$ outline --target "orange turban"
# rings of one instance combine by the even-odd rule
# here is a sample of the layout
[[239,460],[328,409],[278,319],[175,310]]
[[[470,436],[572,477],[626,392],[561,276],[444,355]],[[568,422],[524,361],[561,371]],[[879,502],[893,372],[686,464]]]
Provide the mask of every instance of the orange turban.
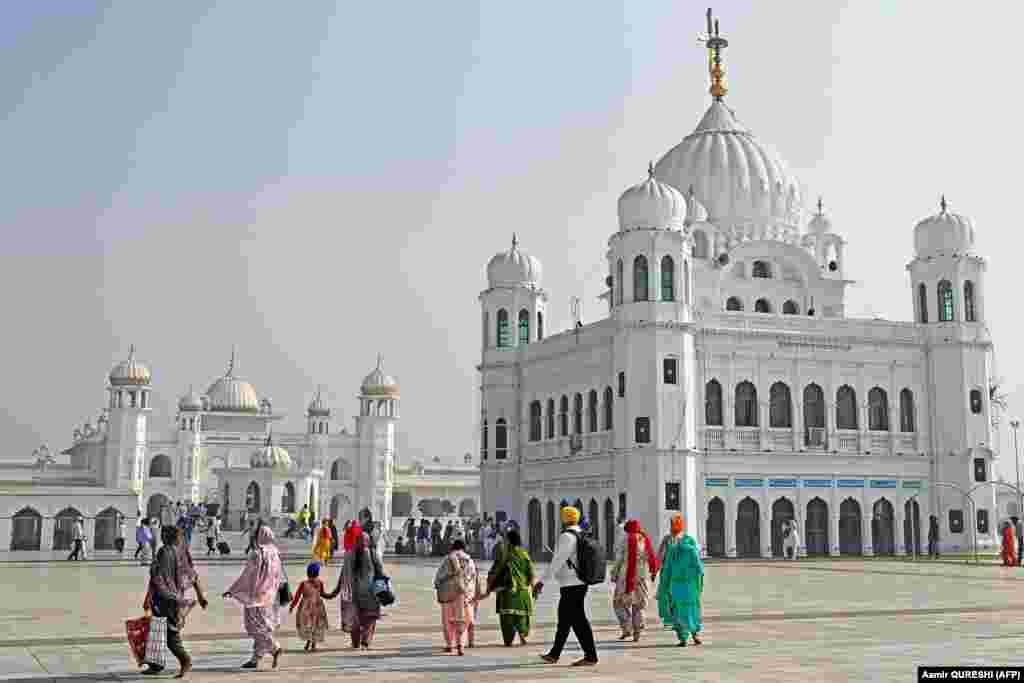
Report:
[[683,532],[685,528],[684,521],[682,515],[678,514],[673,516],[670,523],[670,529],[672,534],[678,536]]

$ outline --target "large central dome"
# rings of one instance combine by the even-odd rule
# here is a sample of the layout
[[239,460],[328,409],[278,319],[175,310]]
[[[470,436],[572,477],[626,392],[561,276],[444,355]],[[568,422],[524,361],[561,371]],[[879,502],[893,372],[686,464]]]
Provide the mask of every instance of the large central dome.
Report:
[[799,183],[776,152],[760,141],[738,121],[733,111],[717,98],[707,111],[695,130],[667,153],[656,165],[655,174],[658,179],[671,185],[686,195],[692,187],[694,195],[707,210],[710,221],[724,229],[735,228],[758,232],[760,238],[781,238],[795,236],[800,226],[802,204]]

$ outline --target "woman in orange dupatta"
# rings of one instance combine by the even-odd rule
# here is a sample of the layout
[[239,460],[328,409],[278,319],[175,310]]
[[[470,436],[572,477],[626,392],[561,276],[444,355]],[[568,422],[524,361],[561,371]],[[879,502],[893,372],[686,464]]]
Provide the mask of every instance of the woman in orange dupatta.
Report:
[[620,544],[616,562],[611,573],[611,579],[615,584],[613,599],[613,606],[622,630],[621,641],[632,636],[634,642],[638,642],[645,627],[644,611],[648,605],[650,594],[648,575],[653,582],[658,570],[658,561],[655,556],[650,538],[641,528],[637,520],[630,520],[625,525],[625,543]]
[[1004,522],[1001,528],[1002,548],[1002,554],[1004,566],[1017,567],[1017,555],[1016,540],[1013,527],[1009,522]]

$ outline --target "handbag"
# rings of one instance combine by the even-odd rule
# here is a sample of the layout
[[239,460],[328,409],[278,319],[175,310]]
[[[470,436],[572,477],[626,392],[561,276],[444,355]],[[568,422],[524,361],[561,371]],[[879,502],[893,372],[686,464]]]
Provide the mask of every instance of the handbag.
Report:
[[151,618],[145,616],[141,618],[128,620],[126,622],[126,632],[131,654],[137,666],[142,666],[145,661],[146,648]]
[[279,606],[289,606],[293,598],[293,594],[290,588],[288,578],[282,562],[281,567],[283,577],[280,585],[279,585],[277,597]]
[[159,667],[166,667],[167,660],[166,655],[167,623],[166,618],[158,617],[152,617],[150,621],[145,648],[145,653],[144,662]]
[[394,595],[390,578],[382,575],[377,575],[372,582],[372,591],[378,601],[383,607],[387,607],[393,604],[396,599]]
[[437,601],[442,604],[453,602],[460,598],[464,594],[463,579],[463,573],[460,565],[450,558],[448,558],[449,568],[448,578],[437,588]]

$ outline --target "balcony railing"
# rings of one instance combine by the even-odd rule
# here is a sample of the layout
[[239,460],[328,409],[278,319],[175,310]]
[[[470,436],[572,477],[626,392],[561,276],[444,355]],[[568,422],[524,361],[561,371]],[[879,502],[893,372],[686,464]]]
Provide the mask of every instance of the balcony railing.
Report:
[[742,450],[759,450],[761,446],[761,433],[759,428],[737,428],[736,434],[737,444],[738,448]]
[[823,450],[827,448],[827,433],[825,428],[811,427],[805,429],[804,441],[807,448],[814,449],[819,449]]
[[771,450],[781,450],[788,451],[793,450],[793,432],[791,428],[781,428],[777,429],[773,429],[769,431],[769,442]]
[[838,451],[844,453],[860,453],[860,440],[858,432],[838,432],[836,438]]
[[704,428],[704,441],[707,449],[712,450],[721,450],[725,448],[724,429],[719,426],[709,426]]

